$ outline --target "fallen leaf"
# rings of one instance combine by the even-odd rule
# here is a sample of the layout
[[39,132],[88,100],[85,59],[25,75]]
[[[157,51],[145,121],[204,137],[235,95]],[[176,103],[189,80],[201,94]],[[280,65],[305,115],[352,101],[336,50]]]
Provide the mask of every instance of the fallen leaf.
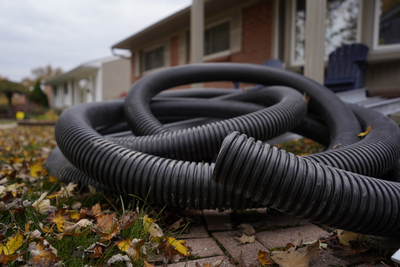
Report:
[[33,265],[36,266],[61,266],[61,260],[62,259],[57,256],[57,250],[53,247],[43,238],[42,237],[38,243],[34,242],[29,243],[28,251],[29,251],[31,256],[28,262]]
[[71,218],[71,214],[74,214],[70,211],[67,211],[66,207],[61,209],[52,211],[47,217],[43,219],[43,222],[50,223],[55,223],[57,227],[57,229],[61,232],[63,232],[65,227],[67,227],[73,225],[73,223],[71,222],[66,221]]
[[161,237],[163,236],[163,232],[161,228],[155,223],[154,224],[154,220],[153,220],[146,215],[145,215],[143,219],[143,226],[145,233],[149,232],[153,237]]
[[259,251],[257,257],[257,258],[263,266],[272,265],[274,264],[274,262],[271,258],[271,252],[267,251],[268,252],[260,250]]
[[238,226],[240,227],[238,228],[243,228],[243,233],[248,236],[251,236],[255,234],[256,232],[256,230],[249,224],[242,224]]
[[43,162],[42,161],[38,161],[33,164],[30,165],[30,173],[29,175],[35,178],[37,178],[47,172],[43,166]]
[[303,241],[303,240],[302,236],[300,232],[298,232],[298,235],[293,245],[297,247],[302,245]]
[[67,235],[80,236],[86,234],[93,224],[92,222],[87,219],[81,219],[81,220],[77,222],[77,223],[70,226],[66,227],[62,235],[63,236]]
[[316,257],[318,256],[319,248],[319,242],[318,242],[306,247],[301,253],[297,251],[296,251],[294,247],[291,248],[287,251],[273,251],[271,256],[272,260],[276,263],[281,267],[308,267],[311,259]]
[[15,235],[9,238],[5,245],[1,244],[0,245],[0,253],[4,253],[5,255],[9,255],[14,254],[17,249],[22,246],[23,240],[23,234],[20,232]]
[[179,220],[173,223],[173,224],[168,228],[172,230],[180,227],[181,223],[185,220],[181,219],[179,219]]
[[50,174],[48,180],[49,178],[49,182],[53,183],[57,183],[59,180],[59,178],[57,177],[55,177],[51,175]]
[[145,260],[144,259],[145,267],[155,267],[155,265],[151,263],[149,263]]
[[79,184],[76,184],[71,182],[66,186],[61,186],[61,187],[60,191],[56,192],[53,194],[49,196],[46,197],[48,198],[56,198],[54,197],[63,198],[68,198],[74,196],[74,191],[78,185]]
[[186,242],[182,240],[179,240],[179,241],[172,237],[169,237],[168,241],[171,246],[177,251],[184,256],[185,256],[189,255],[188,250],[184,245]]
[[121,231],[126,229],[133,225],[136,221],[138,217],[138,214],[135,212],[130,210],[128,211],[122,215],[117,223],[117,229]]
[[234,237],[234,239],[242,244],[250,244],[254,242],[255,240],[255,239],[254,235],[250,236],[248,236],[244,234],[239,238],[240,237]]
[[15,260],[19,257],[24,254],[26,254],[26,252],[18,254],[11,255],[7,255],[2,251],[0,254],[0,263],[5,264],[6,264]]
[[38,211],[42,214],[48,214],[48,213],[53,211],[56,210],[56,207],[50,205],[50,200],[44,198],[47,196],[47,192],[46,192],[42,194],[32,205],[33,208]]
[[348,247],[352,247],[351,246],[350,242],[357,241],[360,236],[360,234],[352,232],[341,230],[337,230],[338,238],[339,238],[339,242],[343,245]]
[[372,128],[373,127],[369,126],[366,131],[359,134],[358,133],[358,137],[363,137],[367,135],[372,129]]
[[141,254],[146,254],[146,252],[141,249],[144,246],[145,242],[143,239],[136,239],[136,238],[132,240],[128,238],[128,239],[121,241],[115,242],[118,246],[118,247],[121,251],[126,252],[129,257],[133,259],[138,260],[141,256]]
[[118,254],[113,256],[107,261],[107,265],[110,266],[115,266],[115,263],[120,262],[126,262],[126,266],[129,267],[133,267],[133,266],[129,257],[126,255],[125,255]]
[[116,214],[114,213],[112,214],[101,215],[101,216],[97,218],[97,228],[105,232],[109,232],[109,233],[113,232],[114,229],[117,221],[116,220]]
[[84,252],[89,254],[88,258],[92,258],[97,259],[102,257],[107,247],[107,246],[101,243],[97,242],[95,242],[95,243],[88,247]]
[[201,266],[197,261],[195,265],[197,267],[218,267],[222,264],[224,260],[217,260],[219,261],[215,261],[214,263],[204,263],[203,266]]

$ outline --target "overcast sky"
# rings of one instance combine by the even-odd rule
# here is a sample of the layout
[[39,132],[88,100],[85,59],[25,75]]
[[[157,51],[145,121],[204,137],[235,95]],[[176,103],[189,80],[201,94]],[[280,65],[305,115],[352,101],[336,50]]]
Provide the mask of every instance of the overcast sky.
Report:
[[49,64],[67,71],[85,62],[111,55],[111,46],[162,19],[190,5],[193,0],[60,0],[0,0],[0,75],[18,83],[23,78],[31,75],[31,69]]

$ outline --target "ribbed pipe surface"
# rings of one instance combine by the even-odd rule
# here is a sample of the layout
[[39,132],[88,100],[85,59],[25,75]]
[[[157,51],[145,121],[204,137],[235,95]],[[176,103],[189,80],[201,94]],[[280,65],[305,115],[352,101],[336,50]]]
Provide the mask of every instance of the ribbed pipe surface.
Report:
[[[143,197],[156,204],[185,208],[212,209],[240,209],[267,206],[316,222],[351,231],[384,236],[397,236],[400,218],[398,184],[400,180],[400,130],[391,120],[377,112],[353,105],[345,104],[326,88],[303,76],[283,70],[247,64],[216,64],[212,63],[174,67],[147,75],[134,84],[125,99],[96,103],[77,105],[63,112],[56,125],[56,138],[60,150],[54,150],[48,159],[49,172],[66,182],[75,181],[115,192]],[[304,157],[298,157],[254,140],[265,141],[287,131],[297,132],[327,146],[326,151]],[[190,83],[215,81],[230,80],[261,84],[274,84],[278,85],[259,90],[246,92],[239,90],[211,89],[181,90],[161,92],[172,87]],[[220,118],[224,120],[177,131],[170,131],[161,122],[177,121],[198,116]],[[130,128],[135,136],[127,138],[105,137],[102,133],[113,133]],[[356,136],[370,126],[373,130],[363,138]],[[310,103],[306,104],[303,93],[310,97]],[[218,153],[216,164],[210,160]],[[242,136],[237,131],[251,137]]]

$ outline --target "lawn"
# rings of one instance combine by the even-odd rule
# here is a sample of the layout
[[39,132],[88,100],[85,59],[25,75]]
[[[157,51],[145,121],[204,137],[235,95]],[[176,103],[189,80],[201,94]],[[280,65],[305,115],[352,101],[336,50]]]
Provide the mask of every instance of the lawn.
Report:
[[[157,262],[172,262],[177,259],[190,259],[190,253],[184,243],[172,237],[172,231],[181,231],[186,226],[178,224],[166,225],[165,220],[167,213],[162,210],[153,210],[142,201],[133,198],[129,201],[119,196],[105,196],[93,188],[82,190],[75,184],[62,184],[57,178],[48,174],[44,166],[49,153],[56,145],[53,126],[20,126],[16,128],[0,130],[0,219],[0,264],[12,266],[28,265],[39,266],[126,266],[153,266]],[[323,150],[322,146],[308,139],[299,139],[278,146],[296,154],[302,155]]]

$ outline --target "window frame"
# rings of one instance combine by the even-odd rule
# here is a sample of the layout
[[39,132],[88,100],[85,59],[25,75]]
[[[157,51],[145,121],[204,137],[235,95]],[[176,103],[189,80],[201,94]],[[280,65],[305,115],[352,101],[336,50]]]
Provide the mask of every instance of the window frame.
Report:
[[381,51],[383,52],[396,51],[400,50],[400,43],[396,44],[382,45],[379,44],[379,21],[381,13],[380,10],[379,6],[380,0],[375,0],[374,5],[374,11],[373,28],[372,47],[374,51]]
[[[167,53],[166,49],[168,49],[166,42],[161,42],[144,49],[141,52],[141,58],[140,56],[141,65],[140,63],[141,69],[141,74],[144,75],[148,74],[161,69],[168,67],[168,62],[167,58],[166,58],[169,53]],[[146,53],[159,48],[162,47],[163,47],[163,66],[147,70],[145,70],[145,66],[146,62],[145,61],[145,57]]]
[[[293,67],[297,67],[304,66],[305,62],[305,59],[299,60],[295,60],[295,39],[296,41],[295,33],[296,29],[295,26],[296,22],[295,13],[296,15],[297,0],[292,0],[291,3],[291,8],[290,37],[290,65]],[[357,22],[357,31],[356,42],[361,42],[361,35],[362,27],[361,29],[362,19],[363,2],[362,0],[358,0],[359,10],[359,12]],[[324,60],[326,63],[328,60],[328,55],[325,55]]]
[[[231,30],[232,21],[231,17],[227,17],[227,18],[222,19],[207,25],[207,26],[204,27],[204,32],[203,34],[205,35],[206,30],[215,27],[224,23],[229,22],[229,30],[228,34],[229,38],[229,48],[226,50],[221,51],[207,55],[204,55],[204,50],[203,53],[203,59],[204,61],[219,57],[228,56],[232,54],[231,49],[232,45],[231,42],[232,42],[231,38],[231,34],[232,28]],[[205,45],[205,37],[204,39],[204,47]]]

